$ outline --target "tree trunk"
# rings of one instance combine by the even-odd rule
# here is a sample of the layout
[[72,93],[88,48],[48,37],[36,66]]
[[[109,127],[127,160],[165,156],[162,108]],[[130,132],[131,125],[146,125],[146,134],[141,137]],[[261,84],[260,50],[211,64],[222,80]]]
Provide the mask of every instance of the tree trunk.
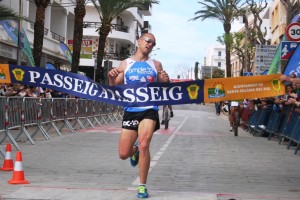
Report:
[[80,60],[80,56],[82,40],[83,36],[83,19],[86,13],[85,7],[84,0],[78,0],[76,6],[74,10],[75,16],[74,30],[73,37],[73,52],[72,57],[71,72],[76,73],[78,72],[78,68]]
[[33,55],[36,67],[40,67],[41,61],[43,44],[44,34],[44,27],[45,11],[45,7],[41,5],[42,6],[38,6],[36,12],[36,20],[34,24],[34,38],[33,51]]
[[107,76],[105,73],[105,70],[103,66],[102,65],[103,60],[104,56],[104,52],[106,39],[110,31],[110,25],[108,24],[102,24],[102,25],[99,30],[99,40],[97,56],[97,66],[95,82],[99,81],[101,83],[105,83]]
[[227,38],[228,38],[230,34],[231,26],[230,20],[226,20],[228,21],[224,23],[223,26],[225,33],[225,46],[226,62],[226,77],[231,77],[231,59],[230,61],[231,53],[231,49],[230,51],[231,46],[229,45],[231,45]]

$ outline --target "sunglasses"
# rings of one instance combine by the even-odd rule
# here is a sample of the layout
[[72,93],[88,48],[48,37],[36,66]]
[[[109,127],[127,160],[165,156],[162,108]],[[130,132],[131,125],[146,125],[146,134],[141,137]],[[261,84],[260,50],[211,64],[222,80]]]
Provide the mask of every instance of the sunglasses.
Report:
[[143,38],[145,42],[150,43],[151,43],[153,47],[156,46],[156,42],[151,40],[150,38],[146,37]]

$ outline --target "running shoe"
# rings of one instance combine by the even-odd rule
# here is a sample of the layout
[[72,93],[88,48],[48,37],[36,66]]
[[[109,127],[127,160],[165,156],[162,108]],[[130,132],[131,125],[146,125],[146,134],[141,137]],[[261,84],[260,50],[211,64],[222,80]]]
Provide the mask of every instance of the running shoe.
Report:
[[140,198],[148,198],[149,194],[148,196],[147,188],[143,185],[139,185],[141,186],[138,186],[138,192],[137,197]]
[[136,150],[133,156],[130,157],[130,162],[133,167],[137,165],[139,161],[139,153],[138,144],[138,140],[137,140],[134,145],[136,148]]

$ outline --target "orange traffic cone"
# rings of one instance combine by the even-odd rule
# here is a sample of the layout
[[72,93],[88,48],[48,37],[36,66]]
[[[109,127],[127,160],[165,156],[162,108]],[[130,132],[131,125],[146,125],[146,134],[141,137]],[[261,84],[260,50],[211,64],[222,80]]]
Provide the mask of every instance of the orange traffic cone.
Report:
[[30,183],[26,180],[25,179],[22,163],[22,154],[19,150],[16,154],[16,157],[14,169],[12,180],[9,180],[8,183],[11,184],[28,184]]
[[14,169],[12,155],[12,151],[11,144],[7,144],[6,149],[5,159],[4,160],[2,169],[1,167],[0,170],[7,171],[12,171]]

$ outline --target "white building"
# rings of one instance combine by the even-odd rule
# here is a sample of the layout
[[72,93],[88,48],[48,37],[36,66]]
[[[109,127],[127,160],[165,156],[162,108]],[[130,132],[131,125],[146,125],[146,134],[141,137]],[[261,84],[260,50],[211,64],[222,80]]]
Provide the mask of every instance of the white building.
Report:
[[[75,16],[74,11],[76,4],[76,0],[51,0],[45,12],[45,29],[42,55],[41,67],[45,67],[46,63],[49,62],[53,64],[58,68],[66,70],[70,70],[71,65],[65,57],[63,52],[60,47],[60,42],[64,42],[72,51],[72,45],[74,25]],[[117,66],[121,60],[128,57],[134,53],[137,45],[136,41],[138,36],[143,32],[151,32],[151,28],[148,22],[144,20],[144,16],[151,16],[152,10],[151,4],[140,8],[130,8],[121,13],[112,23],[112,30],[108,36],[106,43],[105,52],[106,53],[105,60],[112,61],[112,66]],[[101,24],[99,15],[93,4],[89,3],[86,7],[86,14],[84,18],[84,28],[83,32],[84,36],[81,51],[81,56],[79,70],[85,72],[89,77],[93,78],[95,61],[98,47],[98,40],[99,36],[96,30]],[[34,32],[34,25],[36,10],[36,6],[34,1],[22,0],[2,0],[0,3],[9,7],[21,15],[29,18],[33,22],[22,21],[22,27],[27,37],[31,48],[33,48]],[[8,35],[6,30],[0,24],[0,63],[17,64],[17,46],[14,42]],[[22,65],[30,65],[26,56],[22,54]],[[14,23],[16,30],[18,26]]]
[[226,62],[225,47],[224,45],[215,45],[208,48],[206,54],[204,61],[204,66],[213,66],[218,67],[223,70],[225,70],[226,66]]
[[[44,25],[44,36],[42,57],[41,66],[45,67],[46,62],[50,62],[61,69],[66,68],[70,65],[64,55],[60,48],[60,41],[65,42],[67,38],[73,38],[74,14],[74,7],[70,6],[63,6],[66,5],[75,5],[75,1],[67,0],[52,0],[49,6],[46,8]],[[34,23],[35,19],[36,7],[34,1],[20,0],[2,0],[1,3],[12,9],[17,13],[28,18],[33,22],[22,21],[22,27],[25,33],[31,48],[33,48],[34,32]],[[2,48],[0,55],[0,63],[17,64],[17,46],[14,42],[8,35],[5,29],[0,25],[0,44]],[[22,54],[22,65],[30,65],[26,55]],[[18,26],[16,23],[12,23],[13,27],[16,28],[16,33]]]
[[202,79],[206,77],[212,77],[213,70],[218,68],[225,71],[226,73],[226,63],[225,46],[223,45],[214,45],[210,47],[209,47],[206,52],[206,56],[204,58],[204,64],[200,69],[200,78]]

